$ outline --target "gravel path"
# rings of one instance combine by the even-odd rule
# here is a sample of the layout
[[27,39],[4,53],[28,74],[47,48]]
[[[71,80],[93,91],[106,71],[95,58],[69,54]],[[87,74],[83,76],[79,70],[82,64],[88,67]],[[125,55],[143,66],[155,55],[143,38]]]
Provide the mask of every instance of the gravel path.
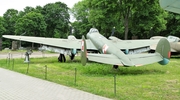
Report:
[[[25,58],[25,52],[16,52],[12,51],[14,52],[5,53],[0,51],[0,59],[5,59],[9,57],[16,58]],[[30,56],[30,58],[35,57],[57,57],[60,55],[57,53],[43,53],[39,51],[33,51],[33,52]]]

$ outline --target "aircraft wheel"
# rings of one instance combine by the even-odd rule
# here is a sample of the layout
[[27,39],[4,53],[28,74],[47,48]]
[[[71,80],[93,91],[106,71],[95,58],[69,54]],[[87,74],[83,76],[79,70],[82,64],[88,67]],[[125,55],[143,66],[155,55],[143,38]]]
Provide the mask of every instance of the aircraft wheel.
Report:
[[149,51],[147,52],[149,53],[155,53],[155,50],[151,50]]
[[62,62],[62,60],[61,53],[58,58],[58,61],[61,62]]
[[66,62],[66,59],[63,53],[62,56],[62,61],[65,62]]
[[58,61],[61,62],[66,62],[66,58],[65,58],[64,54],[60,54],[58,58]]
[[118,68],[118,65],[113,65],[113,68],[116,69]]
[[73,53],[70,57],[71,60],[73,60],[75,56]]

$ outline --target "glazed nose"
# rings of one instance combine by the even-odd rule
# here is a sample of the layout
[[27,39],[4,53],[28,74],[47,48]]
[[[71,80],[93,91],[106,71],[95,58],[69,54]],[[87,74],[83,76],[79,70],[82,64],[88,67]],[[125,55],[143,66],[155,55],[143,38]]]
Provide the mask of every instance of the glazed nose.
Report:
[[87,33],[86,37],[88,40],[90,36],[89,35],[91,34]]

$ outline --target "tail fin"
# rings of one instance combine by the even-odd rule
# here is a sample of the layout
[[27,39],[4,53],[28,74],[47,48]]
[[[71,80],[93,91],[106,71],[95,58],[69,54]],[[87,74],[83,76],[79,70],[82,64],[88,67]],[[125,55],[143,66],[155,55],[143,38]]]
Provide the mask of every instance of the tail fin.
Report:
[[84,36],[82,36],[81,50],[81,62],[83,66],[85,66],[87,61],[87,52],[86,45],[86,41]]
[[157,45],[156,50],[156,52],[160,53],[163,58],[163,60],[159,62],[161,65],[165,65],[169,63],[170,55],[171,57],[170,45],[167,39],[164,38],[160,39],[160,40]]

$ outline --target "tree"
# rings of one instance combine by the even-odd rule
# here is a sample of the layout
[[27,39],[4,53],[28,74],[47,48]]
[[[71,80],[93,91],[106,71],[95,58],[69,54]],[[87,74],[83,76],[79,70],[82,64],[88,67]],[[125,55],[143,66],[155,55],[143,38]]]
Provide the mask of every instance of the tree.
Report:
[[[125,33],[124,38],[125,40],[129,38],[128,37],[129,27],[132,20],[132,12],[134,8],[134,6],[137,1],[131,0],[118,0],[118,6],[119,10],[120,14],[119,12],[120,20],[121,21],[122,21],[124,26],[125,32],[124,30]],[[139,1],[138,2],[139,4]]]
[[[4,13],[3,17],[5,21],[6,25],[5,23],[5,27],[4,25],[6,31],[5,31],[4,35],[14,35],[15,33],[15,27],[14,29],[15,24],[18,19],[18,11],[14,9],[9,9]],[[11,45],[11,41],[8,39],[3,39],[3,49],[5,47],[9,47],[10,49]]]
[[98,28],[101,33],[107,37],[109,37],[111,33],[112,28],[114,27],[118,27],[120,22],[118,22],[119,18],[119,17],[118,13],[119,15],[117,0],[99,0],[101,1],[97,0],[88,0],[88,6],[90,10],[89,9],[89,14],[88,19],[91,24],[93,24],[94,27]]
[[159,0],[142,0],[137,3],[136,3],[132,16],[133,14],[132,19],[133,19],[132,22],[131,33],[132,31],[133,35],[137,35],[142,38],[149,38],[154,35],[159,35],[160,31],[162,31],[166,29],[165,23],[166,25],[167,21],[164,19],[167,17],[167,13],[162,9],[161,9],[159,4]]
[[[124,32],[125,27],[128,33],[128,27],[129,29],[127,22],[128,24],[129,20],[128,21],[130,10],[126,10],[129,11],[129,12],[120,13],[125,9],[126,6],[124,6],[124,8],[120,5],[122,2],[122,0],[119,1],[115,0],[110,0],[112,1],[106,0],[100,0],[102,1],[96,0],[85,0],[81,2],[84,2],[84,8],[86,9],[82,9],[83,6],[80,6],[83,4],[79,4],[79,6],[75,6],[77,10],[75,11],[79,12],[78,11],[82,13],[76,13],[77,15],[75,16],[84,16],[79,18],[88,18],[88,23],[92,24],[94,26],[92,27],[98,28],[101,34],[106,35],[104,36],[109,37],[114,26],[115,28],[116,26],[116,33],[120,33]],[[120,16],[124,14],[124,17],[122,17]],[[123,0],[123,4],[121,5],[124,5],[124,0]],[[128,16],[126,16],[127,14]],[[84,15],[85,14],[87,15]],[[77,22],[76,23],[77,25]]]
[[[6,24],[4,18],[0,16],[0,39],[1,39],[3,34],[5,34],[6,30],[5,28]],[[5,48],[6,44],[8,44],[8,42],[6,41],[1,42],[3,43],[2,46],[2,48]]]
[[4,18],[0,16],[0,39],[4,33],[5,35],[6,30],[5,27],[5,23],[6,25]]
[[163,30],[161,34],[165,35],[163,36],[173,35],[179,37],[180,37],[180,33],[179,35],[180,31],[180,14],[177,14],[172,12],[168,12],[167,22],[166,26],[167,28],[164,32]]
[[26,35],[35,36],[45,36],[45,34],[44,34],[46,30],[47,24],[45,23],[43,15],[41,13],[37,13],[32,11],[28,13],[21,18],[19,18],[19,19],[16,23],[15,27],[15,31],[17,35],[21,35],[22,33],[26,32]]
[[69,9],[66,4],[59,2],[55,2],[57,3],[51,3],[47,4],[43,7],[43,11],[42,14],[44,15],[45,21],[47,25],[46,34],[47,37],[67,37],[67,33],[69,32],[69,28],[68,24],[71,22],[69,22],[70,16],[68,12]]
[[35,11],[35,8],[28,6],[27,6],[22,10],[24,11],[20,11],[18,15],[20,17],[22,17],[28,13],[32,11]]
[[8,25],[5,26],[6,30],[6,34],[8,34],[11,35],[9,34],[14,35],[15,34],[14,30],[15,31],[14,25],[15,27],[15,24],[18,19],[18,11],[14,9],[8,9],[3,16],[4,20],[5,18],[5,23]]
[[72,7],[71,12],[74,18],[76,18],[76,22],[75,20],[72,24],[71,22],[72,26],[73,30],[74,28],[74,32],[73,35],[74,35],[78,38],[80,38],[88,32],[92,26],[92,24],[90,24],[88,20],[89,12],[89,8],[87,6],[87,2],[84,0],[82,1],[81,1],[75,4],[73,8]]

